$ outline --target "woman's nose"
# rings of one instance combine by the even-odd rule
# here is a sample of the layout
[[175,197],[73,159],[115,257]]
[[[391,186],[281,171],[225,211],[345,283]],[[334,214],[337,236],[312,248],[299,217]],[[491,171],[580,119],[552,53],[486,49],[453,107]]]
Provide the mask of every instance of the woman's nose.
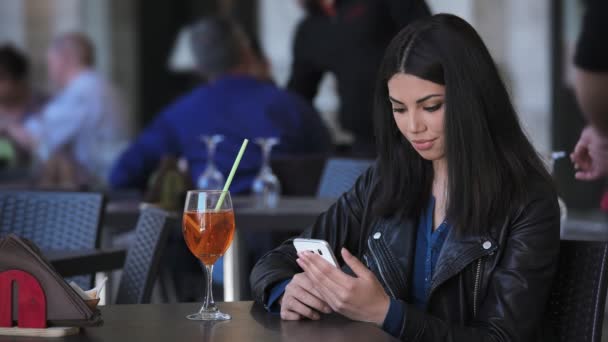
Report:
[[417,113],[414,112],[406,118],[406,129],[412,133],[418,133],[424,131],[425,127],[426,127]]

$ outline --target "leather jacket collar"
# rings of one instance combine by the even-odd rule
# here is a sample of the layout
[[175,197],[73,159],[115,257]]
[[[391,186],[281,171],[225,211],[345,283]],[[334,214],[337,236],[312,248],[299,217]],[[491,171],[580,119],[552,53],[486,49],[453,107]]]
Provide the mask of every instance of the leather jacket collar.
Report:
[[[417,223],[410,219],[389,218],[391,219],[379,219],[370,232],[367,244],[368,251],[363,257],[368,267],[376,272],[380,279],[384,280],[385,288],[393,298],[409,298],[409,291],[415,246]],[[464,268],[480,258],[494,253],[498,248],[497,242],[489,236],[473,235],[461,236],[450,230],[439,255],[436,268],[432,278],[430,296],[432,296],[434,290],[448,279],[461,272]]]

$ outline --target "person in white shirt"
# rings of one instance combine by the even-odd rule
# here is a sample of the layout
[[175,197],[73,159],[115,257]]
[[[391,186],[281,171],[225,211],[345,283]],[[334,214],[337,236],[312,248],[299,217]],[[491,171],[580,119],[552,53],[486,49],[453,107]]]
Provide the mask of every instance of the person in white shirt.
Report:
[[44,109],[40,115],[27,121],[23,126],[9,128],[9,132],[23,144],[29,147],[37,158],[44,163],[58,153],[65,153],[86,172],[90,183],[99,183],[106,179],[111,165],[126,138],[123,111],[113,87],[93,69],[94,63],[94,47],[88,38],[78,33],[68,33],[54,39],[47,53],[48,75],[56,94]]

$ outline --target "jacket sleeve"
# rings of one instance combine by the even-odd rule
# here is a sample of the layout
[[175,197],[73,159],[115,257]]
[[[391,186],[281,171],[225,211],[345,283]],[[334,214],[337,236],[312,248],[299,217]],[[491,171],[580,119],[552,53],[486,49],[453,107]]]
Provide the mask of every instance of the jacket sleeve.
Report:
[[468,327],[448,322],[421,311],[412,305],[406,303],[401,339],[409,341],[533,341],[538,328],[542,324],[553,278],[557,268],[560,242],[559,217],[559,208],[555,196],[532,201],[511,221],[510,232],[503,254],[489,280],[487,292],[480,305],[478,315]]
[[166,118],[170,116],[169,112],[165,112],[155,119],[153,123],[142,132],[132,144],[118,158],[111,171],[109,182],[113,188],[137,188],[144,189],[150,176],[158,166],[158,164],[163,156],[168,155],[178,156],[178,151],[177,140],[172,130],[172,126]]
[[[374,180],[374,166],[359,177],[352,189],[345,193],[324,213],[319,216],[314,224],[303,232],[300,237],[326,240],[331,247],[339,263],[343,265],[344,263],[339,252],[341,248],[345,247],[354,253],[359,254],[359,242],[362,238],[361,222],[370,189]],[[262,257],[253,268],[250,279],[254,300],[263,305],[267,303],[271,289],[277,284],[284,280],[292,278],[295,274],[303,272],[296,262],[297,255],[292,243],[293,239],[289,239]]]

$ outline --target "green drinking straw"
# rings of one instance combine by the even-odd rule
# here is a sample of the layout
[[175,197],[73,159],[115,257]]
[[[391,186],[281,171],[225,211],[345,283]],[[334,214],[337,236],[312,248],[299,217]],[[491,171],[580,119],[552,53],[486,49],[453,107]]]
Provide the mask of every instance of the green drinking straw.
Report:
[[226,194],[229,189],[231,183],[245,150],[248,143],[248,139],[244,139],[244,140],[235,160],[231,170],[220,197],[215,209],[215,211],[219,211],[225,199]]

